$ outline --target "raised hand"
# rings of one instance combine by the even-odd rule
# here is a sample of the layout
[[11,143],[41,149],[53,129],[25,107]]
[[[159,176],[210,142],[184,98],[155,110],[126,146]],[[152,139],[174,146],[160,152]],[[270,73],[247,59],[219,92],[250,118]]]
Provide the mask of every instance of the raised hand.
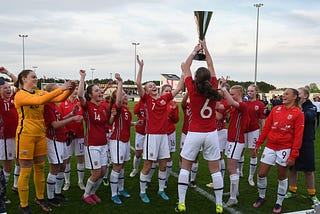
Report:
[[140,67],[143,67],[144,66],[144,62],[142,58],[141,61],[138,54],[137,57],[137,61]]

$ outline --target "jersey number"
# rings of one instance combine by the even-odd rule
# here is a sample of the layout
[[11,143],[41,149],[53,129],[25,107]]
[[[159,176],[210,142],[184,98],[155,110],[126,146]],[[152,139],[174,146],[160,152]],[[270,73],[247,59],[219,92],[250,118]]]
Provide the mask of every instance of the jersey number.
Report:
[[206,99],[206,101],[200,111],[200,114],[202,118],[206,119],[211,117],[213,112],[212,108],[209,106],[208,105],[208,104],[210,100],[208,99]]

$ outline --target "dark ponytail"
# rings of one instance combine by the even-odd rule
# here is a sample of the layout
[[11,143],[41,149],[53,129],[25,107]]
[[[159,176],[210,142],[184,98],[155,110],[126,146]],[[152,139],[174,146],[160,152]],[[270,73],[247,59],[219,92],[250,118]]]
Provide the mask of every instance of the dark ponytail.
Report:
[[22,78],[27,77],[30,72],[33,72],[33,70],[28,69],[26,70],[22,70],[18,75],[17,80],[14,84],[15,87],[19,89],[23,86],[23,82]]
[[210,72],[207,68],[203,67],[199,67],[201,68],[198,68],[195,74],[195,78],[194,80],[196,91],[201,95],[211,100],[216,100],[218,101],[222,99],[222,97],[218,92],[216,88],[215,89],[211,83],[211,76]]

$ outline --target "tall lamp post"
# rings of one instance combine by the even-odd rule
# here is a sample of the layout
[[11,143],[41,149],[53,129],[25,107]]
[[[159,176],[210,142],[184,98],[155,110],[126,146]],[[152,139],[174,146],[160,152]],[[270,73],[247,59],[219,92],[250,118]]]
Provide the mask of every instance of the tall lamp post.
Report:
[[139,44],[140,46],[140,43],[136,42],[132,42],[132,45],[134,45],[134,82],[136,82],[136,49]]
[[25,54],[24,41],[26,37],[27,39],[28,35],[26,34],[19,34],[19,37],[22,38],[22,46],[23,50],[22,48],[23,54],[23,70],[25,70]]
[[92,73],[92,85],[93,83],[93,73],[95,69],[96,68],[90,68],[90,69]]
[[254,83],[256,86],[257,78],[257,65],[258,49],[258,41],[259,25],[259,10],[261,6],[262,8],[263,4],[261,3],[257,3],[259,4],[254,4],[254,7],[258,8],[257,9],[257,20],[256,35],[256,44],[255,59],[255,68],[254,79]]

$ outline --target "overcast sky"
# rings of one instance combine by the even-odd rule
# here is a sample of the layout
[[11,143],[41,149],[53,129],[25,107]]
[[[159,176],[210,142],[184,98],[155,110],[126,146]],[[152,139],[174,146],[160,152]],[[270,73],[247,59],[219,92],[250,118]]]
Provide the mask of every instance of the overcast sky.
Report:
[[[180,74],[180,64],[192,51],[198,40],[198,35],[193,14],[193,10],[208,10],[214,13],[209,26],[206,37],[208,47],[213,57],[217,76],[230,76],[231,80],[244,81],[254,81],[254,73],[257,11],[253,3],[264,3],[260,10],[258,62],[257,81],[264,81],[279,87],[299,87],[315,82],[320,88],[320,0],[275,0],[261,1],[239,0],[133,0],[88,0],[12,0],[0,2],[0,66],[4,66],[16,75],[22,68],[22,39],[18,34],[27,34],[25,41],[25,64],[27,69],[37,65],[36,71],[39,78],[44,76],[56,78],[79,79],[79,69],[87,69],[87,79],[96,78],[108,78],[117,71],[126,79],[134,79],[134,47],[131,42],[139,42],[137,52],[145,62],[145,68],[142,81],[159,79],[160,73],[169,73]],[[194,61],[192,70],[206,63]],[[94,73],[89,69],[94,68]]]

